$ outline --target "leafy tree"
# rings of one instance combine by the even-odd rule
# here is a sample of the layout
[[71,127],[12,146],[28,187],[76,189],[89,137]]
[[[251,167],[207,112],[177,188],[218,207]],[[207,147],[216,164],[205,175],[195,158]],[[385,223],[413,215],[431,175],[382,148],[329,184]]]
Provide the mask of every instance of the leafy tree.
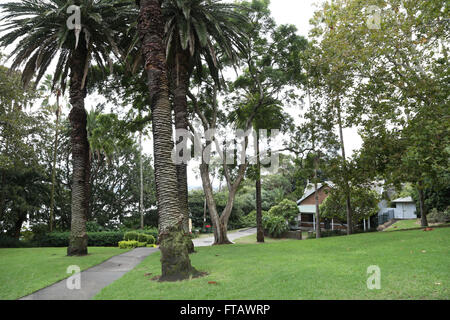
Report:
[[[72,228],[68,251],[68,255],[87,255],[86,215],[88,210],[88,186],[90,170],[89,165],[89,145],[87,140],[86,123],[86,113],[84,105],[84,99],[86,95],[86,80],[92,58],[100,67],[111,61],[109,53],[114,52],[117,56],[121,55],[117,46],[115,38],[120,37],[120,32],[125,32],[135,15],[129,1],[118,0],[114,1],[104,0],[97,1],[89,0],[74,0],[68,1],[53,0],[49,1],[33,1],[11,2],[5,3],[0,6],[5,14],[2,19],[3,31],[8,31],[0,40],[2,46],[12,45],[17,39],[22,38],[11,54],[13,58],[12,69],[16,69],[25,63],[22,78],[24,85],[28,85],[33,76],[37,74],[35,82],[38,83],[59,53],[53,78],[55,83],[60,81],[62,91],[65,91],[67,78],[70,77],[70,88],[69,92],[72,109],[69,117],[72,125],[72,158],[73,162],[72,213]],[[71,17],[67,14],[69,7],[77,5],[84,24],[77,25],[76,18],[73,32],[69,28],[67,23]]]
[[[379,195],[374,191],[364,187],[352,187],[351,194],[353,213],[352,219],[355,225],[364,219],[367,219],[378,213]],[[336,218],[342,221],[346,221],[346,195],[344,191],[336,188],[332,188],[327,197],[320,206],[321,216],[329,219]]]

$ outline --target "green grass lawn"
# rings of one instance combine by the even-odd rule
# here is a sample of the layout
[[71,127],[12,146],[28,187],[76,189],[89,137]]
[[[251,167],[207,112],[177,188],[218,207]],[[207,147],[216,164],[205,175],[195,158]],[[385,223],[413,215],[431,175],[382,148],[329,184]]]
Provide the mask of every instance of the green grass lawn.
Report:
[[0,300],[15,299],[22,297],[70,276],[71,275],[66,273],[68,265],[78,265],[83,270],[100,263],[108,259],[113,256],[128,251],[109,247],[88,247],[89,255],[82,257],[70,257],[66,256],[67,248],[16,248],[12,249],[0,248]]
[[421,228],[420,219],[412,219],[410,220],[401,220],[396,222],[384,230],[382,231],[394,231],[404,229],[417,228]]
[[[406,229],[417,228],[421,228],[421,224],[420,219],[411,219],[409,220],[400,220],[396,222],[384,230],[382,231],[393,231]],[[429,223],[429,225],[432,229],[433,226],[439,225],[443,225],[447,224],[448,226],[448,223],[438,223],[432,224],[434,223]]]
[[[301,241],[297,240],[271,240],[264,244],[241,244],[196,248],[197,252],[191,256],[192,264],[199,270],[209,272],[208,276],[187,281],[168,283],[158,283],[149,279],[160,274],[160,252],[152,254],[133,270],[101,291],[95,298],[100,299],[450,299],[450,228],[442,228],[431,231],[379,232]],[[366,283],[368,278],[367,269],[371,265],[378,265],[381,270],[381,290],[368,290]],[[209,281],[217,282],[210,285]]]

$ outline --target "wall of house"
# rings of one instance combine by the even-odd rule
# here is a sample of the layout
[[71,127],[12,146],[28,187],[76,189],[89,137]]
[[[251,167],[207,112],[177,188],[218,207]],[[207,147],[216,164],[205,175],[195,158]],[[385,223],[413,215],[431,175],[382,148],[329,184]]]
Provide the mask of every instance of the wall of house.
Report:
[[[312,194],[301,202],[301,205],[315,205],[315,193],[312,193]],[[328,188],[322,188],[318,190],[318,196],[319,204],[321,204],[325,199],[328,195],[324,190]]]
[[396,207],[394,210],[395,218],[398,219],[412,219],[417,218],[416,209],[416,207],[414,203],[396,203]]

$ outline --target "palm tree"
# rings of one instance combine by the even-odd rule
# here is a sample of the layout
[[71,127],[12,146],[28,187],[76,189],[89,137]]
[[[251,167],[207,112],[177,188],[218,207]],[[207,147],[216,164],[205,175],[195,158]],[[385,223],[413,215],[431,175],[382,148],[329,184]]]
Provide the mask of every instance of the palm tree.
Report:
[[[110,55],[112,51],[119,57],[120,51],[114,39],[119,38],[128,25],[135,21],[136,11],[129,0],[23,0],[19,2],[10,2],[0,5],[4,13],[2,20],[2,31],[8,33],[0,38],[0,46],[10,46],[18,41],[10,57],[13,58],[12,69],[16,69],[25,64],[22,77],[23,82],[26,87],[36,74],[36,85],[45,74],[52,62],[57,61],[54,73],[54,86],[59,80],[63,92],[65,91],[68,74],[70,79],[69,97],[72,107],[69,117],[72,129],[71,135],[73,170],[71,213],[71,234],[67,255],[87,255],[86,214],[88,210],[88,186],[90,173],[89,164],[89,144],[87,138],[85,105],[86,89],[85,85],[92,59],[103,69],[107,64],[112,65]],[[71,31],[67,23],[69,18],[68,9],[73,4],[80,9],[82,24]]]
[[[238,5],[227,3],[222,3],[218,0],[187,0],[183,1],[167,0],[162,3],[162,7],[165,23],[165,31],[166,53],[170,76],[171,91],[173,98],[175,117],[175,128],[188,130],[188,118],[187,97],[191,75],[196,70],[196,75],[201,79],[203,70],[203,59],[207,63],[210,74],[220,87],[219,74],[220,69],[218,51],[229,61],[237,62],[239,52],[245,50],[244,41],[245,35],[242,31],[242,25],[246,22],[246,18],[236,10]],[[183,224],[186,233],[188,229],[188,221],[189,217],[188,206],[187,164],[178,164],[177,169],[178,192],[180,205],[184,217]],[[193,252],[193,245],[190,240],[188,244],[190,252]],[[182,142],[182,138],[177,142]]]
[[185,241],[185,234],[183,228],[183,216],[178,201],[178,189],[176,168],[171,159],[171,154],[173,146],[172,135],[171,107],[169,99],[169,88],[164,41],[164,23],[159,0],[139,0],[140,11],[138,22],[138,31],[141,44],[145,70],[147,74],[148,82],[149,98],[151,109],[154,151],[155,177],[159,218],[159,238],[161,254],[162,272],[160,280],[173,280],[186,279],[197,272],[191,265]]

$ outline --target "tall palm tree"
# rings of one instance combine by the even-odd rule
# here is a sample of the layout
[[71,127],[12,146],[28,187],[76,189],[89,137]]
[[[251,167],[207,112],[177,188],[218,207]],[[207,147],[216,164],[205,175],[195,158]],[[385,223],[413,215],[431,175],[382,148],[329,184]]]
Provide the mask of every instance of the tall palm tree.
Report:
[[151,109],[154,151],[155,178],[159,219],[159,239],[161,252],[162,274],[160,280],[173,280],[186,279],[197,272],[191,265],[185,241],[185,234],[183,228],[183,216],[178,201],[178,189],[176,168],[171,158],[171,154],[173,146],[172,135],[171,105],[169,99],[169,86],[164,41],[164,23],[159,0],[139,0],[140,11],[138,21],[138,31],[141,44],[145,70],[147,74],[148,82],[149,98]]
[[[165,23],[166,54],[170,76],[171,91],[173,98],[175,118],[175,128],[188,130],[188,118],[187,97],[191,75],[196,70],[197,77],[201,77],[203,72],[202,61],[206,61],[210,73],[213,79],[220,85],[219,77],[220,67],[218,54],[220,53],[227,61],[237,62],[239,52],[245,50],[244,39],[245,35],[242,31],[242,25],[247,22],[245,17],[237,11],[237,4],[223,3],[219,0],[187,0],[183,1],[173,0],[164,0],[162,6]],[[177,175],[178,191],[180,206],[184,216],[183,225],[186,232],[188,231],[188,221],[189,217],[188,206],[187,164],[178,164],[177,169]],[[192,243],[188,242],[190,252],[194,251]]]
[[[29,84],[36,74],[36,85],[44,75],[53,61],[56,61],[54,76],[54,84],[60,81],[61,89],[65,91],[68,74],[70,79],[69,97],[72,107],[69,117],[72,129],[71,135],[73,170],[71,213],[71,234],[67,255],[86,255],[87,251],[86,217],[88,202],[88,186],[90,173],[89,158],[89,147],[86,128],[86,113],[84,103],[86,92],[85,85],[92,59],[103,69],[107,64],[112,65],[110,55],[112,51],[119,57],[120,51],[115,41],[136,18],[136,11],[129,0],[24,0],[5,3],[0,5],[4,13],[1,31],[8,33],[0,38],[0,46],[16,45],[10,57],[13,58],[12,69],[16,69],[25,64],[22,79],[25,86]],[[75,26],[75,30],[70,30],[67,23],[70,16],[68,9],[72,4],[79,7],[81,15],[81,26]]]

